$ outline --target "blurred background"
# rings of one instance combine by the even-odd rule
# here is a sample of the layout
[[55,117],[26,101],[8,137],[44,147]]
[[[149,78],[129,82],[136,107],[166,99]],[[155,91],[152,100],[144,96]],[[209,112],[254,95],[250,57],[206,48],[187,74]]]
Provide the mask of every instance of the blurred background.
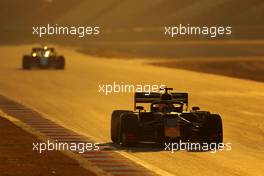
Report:
[[[109,0],[10,0],[8,1],[1,1],[0,12],[0,44],[5,45],[39,43],[46,43],[59,44],[65,46],[74,46],[78,48],[78,51],[86,54],[104,57],[137,58],[137,57],[160,58],[190,58],[194,59],[209,58],[225,58],[225,63],[221,62],[216,63],[222,68],[231,65],[235,66],[226,71],[218,71],[218,66],[211,65],[207,62],[202,64],[195,63],[187,67],[185,63],[180,63],[180,67],[184,66],[187,69],[212,73],[223,74],[239,77],[263,81],[262,75],[264,67],[263,62],[258,59],[264,55],[264,2],[261,0],[217,0],[215,1],[207,0]],[[204,38],[203,36],[187,36],[179,38],[171,38],[164,35],[164,26],[178,26],[179,24],[205,26],[232,26],[232,35],[230,36],[213,39]],[[46,25],[51,24],[81,26],[100,26],[100,35],[79,38],[76,36],[45,36],[41,39],[37,36],[32,34],[32,26]],[[230,58],[234,59],[239,58],[241,65],[236,62],[226,63]],[[238,69],[244,69],[241,74],[233,72]],[[165,64],[165,66],[176,67],[175,63]],[[252,77],[252,68],[255,68],[255,72]],[[251,60],[247,59],[251,56]],[[249,66],[251,70],[247,70]]]

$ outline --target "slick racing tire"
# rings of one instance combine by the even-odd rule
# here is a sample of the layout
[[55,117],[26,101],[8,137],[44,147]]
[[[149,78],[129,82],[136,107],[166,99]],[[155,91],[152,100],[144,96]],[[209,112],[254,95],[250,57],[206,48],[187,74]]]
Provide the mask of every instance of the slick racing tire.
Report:
[[204,127],[205,129],[204,133],[208,138],[207,144],[208,143],[216,143],[218,146],[218,144],[223,142],[223,131],[222,120],[220,116],[221,115],[215,114],[210,114],[205,121]]
[[56,65],[56,69],[63,69],[61,70],[65,69],[65,58],[62,56],[58,56]]
[[119,142],[118,141],[118,134],[120,122],[121,116],[124,113],[129,113],[133,111],[123,110],[116,110],[112,112],[111,121],[111,140],[115,143]]
[[22,69],[27,70],[31,69],[32,67],[32,58],[29,56],[23,56],[22,63]]
[[132,113],[125,113],[121,115],[119,131],[119,138],[118,142],[122,145],[121,146],[127,147],[135,145],[138,141],[138,137],[139,123],[137,115]]

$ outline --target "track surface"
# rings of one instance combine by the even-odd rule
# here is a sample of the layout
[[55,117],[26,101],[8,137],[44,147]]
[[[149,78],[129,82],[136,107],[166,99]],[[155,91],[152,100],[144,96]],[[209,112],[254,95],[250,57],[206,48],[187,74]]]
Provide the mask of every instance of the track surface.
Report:
[[110,142],[109,132],[110,122],[110,114],[113,109],[132,109],[133,105],[133,94],[116,94],[107,96],[98,92],[98,85],[116,82],[120,82],[137,84],[142,83],[165,84],[180,91],[188,91],[190,94],[190,99],[191,105],[199,105],[202,109],[206,109],[214,112],[218,112],[223,116],[224,130],[224,141],[232,143],[232,150],[219,152],[215,154],[208,152],[189,152],[183,151],[172,153],[151,147],[130,148],[127,150],[119,148],[127,153],[155,167],[158,167],[173,174],[182,176],[193,175],[261,175],[264,173],[263,164],[264,157],[263,148],[264,125],[263,121],[264,113],[263,105],[264,101],[264,84],[252,81],[243,80],[173,69],[161,68],[153,66],[146,66],[142,60],[121,60],[96,58],[87,56],[77,53],[71,48],[58,48],[59,52],[65,55],[67,62],[66,71],[44,70],[40,70],[24,71],[20,69],[22,55],[30,50],[32,46],[19,46],[15,47],[1,47],[0,50],[2,58],[0,65],[0,93],[7,95],[19,101],[23,102],[44,113],[52,120],[58,123],[74,130],[82,134],[95,137],[99,142],[106,143]]
[[[38,132],[45,136],[50,142],[55,141],[59,144],[61,142],[70,144],[75,143],[77,146],[79,143],[86,144],[95,144],[96,142],[82,135],[78,134],[71,130],[65,128],[47,119],[41,114],[35,111],[4,96],[0,96],[0,108],[5,113],[13,117],[18,119]],[[120,176],[125,175],[146,175],[144,176],[156,175],[143,167],[129,160],[118,153],[114,151],[112,147],[108,145],[98,145],[99,148],[95,150],[93,149],[85,151],[79,150],[81,151],[73,151],[81,157],[87,160],[95,166],[99,168],[103,171],[112,175]],[[50,151],[42,151],[42,153],[48,152]],[[35,150],[36,153],[40,152]]]
[[[0,143],[1,149],[0,156],[1,154],[0,169],[1,176],[25,176],[48,175],[56,175],[71,176],[75,175],[96,176],[96,174],[90,171],[98,170],[98,168],[94,167],[91,169],[86,169],[81,166],[77,161],[62,153],[57,151],[42,153],[42,155],[32,150],[32,143],[40,140],[37,137],[33,135],[26,130],[19,128],[23,125],[21,122],[16,120],[9,116],[0,117],[0,135],[1,139]],[[102,172],[100,170],[99,176]],[[89,164],[87,162],[86,166]],[[88,166],[91,168],[91,165]]]

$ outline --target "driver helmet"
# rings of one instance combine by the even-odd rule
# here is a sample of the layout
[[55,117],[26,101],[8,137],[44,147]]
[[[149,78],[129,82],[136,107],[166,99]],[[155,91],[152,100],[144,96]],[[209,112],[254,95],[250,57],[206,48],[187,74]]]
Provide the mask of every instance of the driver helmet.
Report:
[[161,95],[161,100],[172,100],[172,95],[171,95],[167,93]]

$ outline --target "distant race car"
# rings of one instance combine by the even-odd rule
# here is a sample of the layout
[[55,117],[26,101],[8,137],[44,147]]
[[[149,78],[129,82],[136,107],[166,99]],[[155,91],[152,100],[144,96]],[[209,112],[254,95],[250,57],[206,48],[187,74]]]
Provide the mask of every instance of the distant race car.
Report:
[[[181,141],[186,142],[205,143],[209,144],[214,143],[218,144],[223,142],[223,137],[222,120],[220,115],[211,113],[207,111],[201,111],[199,107],[193,107],[191,111],[188,111],[188,93],[168,93],[173,88],[165,88],[163,93],[135,93],[134,101],[134,107],[135,111],[125,110],[115,110],[112,112],[111,123],[111,138],[114,143],[120,144],[123,146],[130,146],[140,142],[155,142],[161,144],[173,141],[177,142]],[[137,103],[150,103],[150,110],[147,112],[143,106],[137,106]]]
[[65,68],[65,60],[64,56],[57,55],[54,48],[50,48],[46,46],[38,48],[32,48],[32,50],[31,55],[24,55],[22,61],[22,68],[27,70],[32,68],[35,67],[46,69],[48,68],[63,69]]

